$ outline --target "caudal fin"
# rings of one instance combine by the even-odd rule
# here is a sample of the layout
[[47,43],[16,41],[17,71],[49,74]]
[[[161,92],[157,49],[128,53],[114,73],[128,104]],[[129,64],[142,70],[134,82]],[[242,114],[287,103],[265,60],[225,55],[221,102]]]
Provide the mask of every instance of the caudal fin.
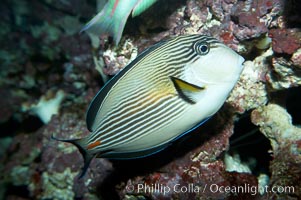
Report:
[[92,160],[95,156],[94,154],[89,153],[89,151],[87,151],[85,147],[86,147],[86,141],[85,143],[86,138],[76,139],[59,139],[53,136],[51,138],[57,141],[66,142],[70,143],[76,146],[82,155],[84,160],[84,165],[80,174],[78,178],[80,179],[81,178],[85,175],[88,168]]
[[81,31],[86,31],[90,37],[92,41],[93,46],[97,45],[97,41],[100,36],[103,35],[107,34],[113,37],[116,46],[119,43],[125,24],[130,13],[134,5],[130,5],[136,1],[131,1],[128,3],[124,5],[120,5],[121,3],[117,1],[113,5],[111,1],[108,1],[102,10],[93,18],[85,25]]

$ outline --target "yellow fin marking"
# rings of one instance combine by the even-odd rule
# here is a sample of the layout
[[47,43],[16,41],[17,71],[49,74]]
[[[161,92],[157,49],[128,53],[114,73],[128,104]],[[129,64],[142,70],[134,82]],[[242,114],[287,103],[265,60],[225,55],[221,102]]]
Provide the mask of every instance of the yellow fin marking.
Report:
[[172,77],[170,77],[173,83],[181,98],[189,103],[193,104],[197,102],[198,98],[198,95],[204,91],[205,87],[200,87],[196,85],[194,85],[178,78]]
[[176,84],[180,89],[192,92],[199,92],[203,90],[204,88],[199,87],[188,83],[180,79],[174,78],[174,81]]

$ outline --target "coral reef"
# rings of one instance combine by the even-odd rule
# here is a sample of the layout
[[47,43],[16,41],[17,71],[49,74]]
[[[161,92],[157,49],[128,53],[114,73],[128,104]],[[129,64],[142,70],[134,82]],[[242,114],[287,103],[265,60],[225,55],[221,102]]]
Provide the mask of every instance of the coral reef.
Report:
[[[39,1],[11,0],[4,0],[0,9],[1,22],[0,37],[1,46],[0,55],[0,128],[1,132],[0,199],[209,199],[300,199],[301,161],[300,155],[301,143],[300,119],[301,57],[300,5],[299,1],[269,0],[258,1],[252,0],[241,1],[233,0],[160,0],[138,17],[128,20],[119,45],[115,48],[110,39],[103,39],[99,48],[92,47],[88,35],[78,32],[96,12],[95,1],[85,0],[64,1],[43,0]],[[83,165],[82,157],[74,146],[50,140],[52,135],[61,138],[79,138],[89,134],[86,128],[85,115],[88,104],[106,80],[119,71],[150,45],[174,35],[189,34],[209,34],[219,39],[242,55],[246,59],[241,77],[222,109],[205,124],[156,155],[136,160],[118,161],[103,159],[94,159],[85,177],[78,181],[77,176]],[[253,164],[247,163],[245,155],[238,151],[233,154],[229,153],[233,147],[231,141],[242,119],[250,121],[249,129],[256,127],[270,144],[269,149],[250,159],[255,160]],[[257,161],[264,154],[271,159],[259,170]],[[244,151],[255,151],[261,147],[258,143],[245,147]]]
[[281,188],[285,191],[276,193],[266,193],[265,195],[267,199],[295,199],[296,195],[298,198],[301,194],[300,188],[301,172],[301,153],[301,128],[293,125],[291,117],[284,108],[276,104],[269,104],[269,105],[260,107],[256,109],[252,113],[252,119],[253,123],[259,126],[261,131],[271,142],[272,149],[273,155],[273,160],[270,165],[270,170],[272,175],[270,181],[270,187],[287,187],[285,188]]

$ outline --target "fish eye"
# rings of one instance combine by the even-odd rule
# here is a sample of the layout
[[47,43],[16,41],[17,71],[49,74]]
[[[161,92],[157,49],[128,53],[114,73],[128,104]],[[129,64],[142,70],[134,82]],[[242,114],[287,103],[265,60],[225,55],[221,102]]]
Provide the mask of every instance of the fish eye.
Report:
[[207,42],[199,42],[201,43],[196,43],[195,46],[195,51],[200,55],[206,55],[209,51],[210,50],[209,45]]

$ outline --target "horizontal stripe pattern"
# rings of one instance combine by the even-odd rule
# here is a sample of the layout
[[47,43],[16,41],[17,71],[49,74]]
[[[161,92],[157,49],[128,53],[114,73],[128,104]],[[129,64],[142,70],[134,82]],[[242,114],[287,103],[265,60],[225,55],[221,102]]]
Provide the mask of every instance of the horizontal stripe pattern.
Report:
[[[193,35],[188,36],[179,36],[170,40],[170,41],[149,53],[134,65],[112,88],[102,105],[99,109],[94,122],[96,128],[91,134],[86,145],[95,144],[95,141],[101,141],[101,145],[95,147],[93,150],[103,152],[128,143],[135,141],[163,128],[172,122],[178,119],[190,105],[180,99],[176,92],[170,79],[171,76],[181,78],[185,65],[195,62],[198,56],[193,48],[194,43],[202,41],[214,44],[219,43],[217,40],[207,36]],[[113,107],[105,107],[109,105]]]

